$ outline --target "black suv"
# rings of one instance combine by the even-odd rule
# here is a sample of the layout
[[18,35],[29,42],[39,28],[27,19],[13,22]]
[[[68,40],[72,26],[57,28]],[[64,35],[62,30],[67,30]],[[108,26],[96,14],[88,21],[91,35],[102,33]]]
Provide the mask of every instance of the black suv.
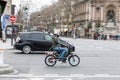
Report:
[[[37,51],[41,51],[41,52],[45,51],[49,51],[50,47],[51,49],[52,43],[52,37],[54,36],[43,32],[21,32],[17,34],[19,35],[16,37],[16,41],[14,47],[15,49],[20,50],[24,53],[28,54],[29,53]],[[71,52],[75,51],[75,47],[69,43],[65,42],[67,41],[61,40],[59,37],[59,40],[65,44],[68,44],[69,46],[69,51]]]

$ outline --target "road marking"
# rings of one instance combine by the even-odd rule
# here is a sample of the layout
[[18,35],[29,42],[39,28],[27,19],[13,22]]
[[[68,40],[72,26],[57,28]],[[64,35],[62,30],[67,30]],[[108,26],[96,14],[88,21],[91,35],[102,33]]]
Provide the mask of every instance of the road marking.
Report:
[[78,77],[79,76],[84,76],[84,74],[71,74],[70,76]]
[[104,48],[100,46],[97,46],[95,47],[101,49]]
[[81,77],[85,75],[83,74],[72,74],[69,76],[78,77],[79,75],[79,79],[85,79],[85,77]]
[[29,80],[45,80],[45,78],[29,78]]
[[73,80],[70,78],[60,78],[58,79],[53,79],[56,80]]
[[29,80],[27,79],[12,79],[15,80]]
[[91,75],[79,74],[73,74],[65,76],[61,76],[57,74],[48,74],[41,76],[35,76],[28,74],[29,75],[24,74],[26,75],[22,74],[24,75],[21,74],[19,75],[0,75],[1,78],[35,78],[33,79],[38,78],[53,78],[57,77],[62,78],[105,78],[103,77],[108,78],[120,78],[120,75],[116,75],[102,74]]
[[29,78],[27,79],[12,79],[15,80],[45,80],[45,78]]
[[45,74],[45,76],[56,76],[56,77],[60,75],[56,74]]

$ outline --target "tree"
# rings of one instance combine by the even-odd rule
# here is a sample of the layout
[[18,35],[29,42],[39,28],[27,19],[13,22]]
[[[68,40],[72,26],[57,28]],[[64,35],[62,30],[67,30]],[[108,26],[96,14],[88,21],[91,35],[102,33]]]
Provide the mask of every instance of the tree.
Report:
[[98,28],[100,28],[101,24],[100,20],[97,20],[95,23],[95,27]]
[[99,20],[98,19],[95,23],[95,27],[97,32],[99,32],[99,28],[101,27],[101,21]]
[[88,23],[87,28],[90,29],[92,28],[92,21],[88,21]]
[[90,36],[90,32],[91,34],[90,30],[92,27],[92,21],[88,21],[88,26],[87,24],[88,31],[88,35],[87,33],[89,39]]
[[[58,4],[59,3],[53,3],[52,5],[48,6],[49,5],[43,6],[41,10],[33,13],[31,13],[29,21],[30,20],[31,20],[33,25],[34,26],[39,25],[43,25],[44,27],[49,26],[53,26],[54,25],[57,18],[59,19],[60,17],[59,13],[60,15],[60,11],[58,7],[59,7]],[[40,22],[41,22],[41,23],[40,24]]]
[[24,23],[24,16],[23,18],[24,14],[23,11],[20,9],[17,14],[17,16],[16,14],[17,18],[16,22],[19,23]]

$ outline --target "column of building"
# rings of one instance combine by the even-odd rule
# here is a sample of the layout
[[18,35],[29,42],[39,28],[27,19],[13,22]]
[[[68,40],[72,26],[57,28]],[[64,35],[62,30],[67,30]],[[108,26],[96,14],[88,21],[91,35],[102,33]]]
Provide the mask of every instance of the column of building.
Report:
[[92,29],[94,32],[95,28],[95,21],[94,23],[95,19],[95,6],[93,4],[91,9],[92,13],[91,11],[92,15],[91,13],[92,19]]

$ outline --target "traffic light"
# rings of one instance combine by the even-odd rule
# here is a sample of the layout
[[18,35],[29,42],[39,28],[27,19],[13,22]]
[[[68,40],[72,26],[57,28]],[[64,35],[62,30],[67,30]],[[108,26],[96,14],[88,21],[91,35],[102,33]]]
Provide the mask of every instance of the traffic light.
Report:
[[0,15],[4,14],[3,13],[7,2],[2,0],[0,0]]

